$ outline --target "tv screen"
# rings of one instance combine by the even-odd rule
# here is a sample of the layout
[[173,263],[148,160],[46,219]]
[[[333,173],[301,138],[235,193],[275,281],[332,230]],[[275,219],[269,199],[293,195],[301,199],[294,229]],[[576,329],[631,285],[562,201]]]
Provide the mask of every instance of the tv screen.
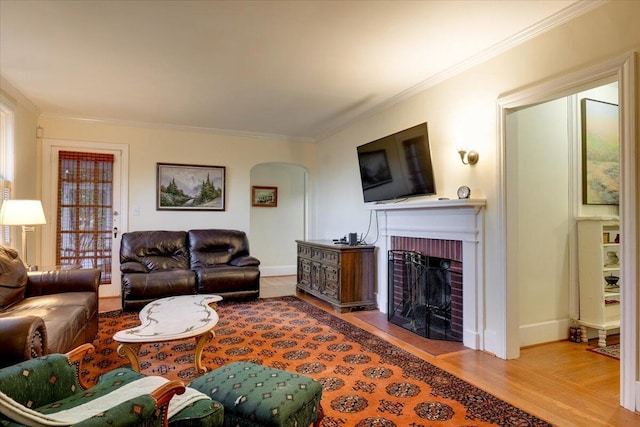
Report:
[[373,202],[436,194],[430,149],[426,122],[418,125],[357,147],[358,159],[363,193],[365,202]]

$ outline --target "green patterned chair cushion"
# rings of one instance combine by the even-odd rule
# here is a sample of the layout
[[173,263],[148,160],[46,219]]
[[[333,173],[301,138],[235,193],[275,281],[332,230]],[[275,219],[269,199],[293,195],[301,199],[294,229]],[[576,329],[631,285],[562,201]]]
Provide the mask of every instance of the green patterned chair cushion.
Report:
[[51,354],[40,358],[28,360],[24,362],[0,369],[0,390],[17,402],[29,408],[34,409],[56,400],[60,400],[82,390],[77,378],[75,367],[70,365],[67,357],[61,354]]
[[280,427],[307,427],[318,420],[322,390],[320,383],[304,375],[245,362],[235,362],[217,369],[191,382],[189,386],[206,394],[224,406],[224,426],[235,427],[275,426]]
[[[102,396],[108,397],[111,392],[117,397],[122,396],[120,390],[140,387],[133,382],[143,383],[149,381],[167,381],[157,377],[147,377],[128,368],[116,369],[101,376],[99,382],[88,390],[83,390],[77,381],[75,364],[71,364],[65,355],[53,354],[41,358],[29,360],[0,370],[0,391],[2,392],[0,410],[6,414],[0,414],[0,426],[36,425],[51,425],[48,415],[72,408],[83,413],[85,409],[81,405],[92,404]],[[134,426],[160,425],[162,421],[154,399],[149,394],[141,394],[100,412],[97,415],[72,425],[79,426],[102,426],[106,425],[121,426],[136,425]],[[174,427],[221,426],[223,422],[223,408],[221,404],[207,398],[190,402],[169,419],[169,424]],[[179,397],[188,396],[188,392]]]

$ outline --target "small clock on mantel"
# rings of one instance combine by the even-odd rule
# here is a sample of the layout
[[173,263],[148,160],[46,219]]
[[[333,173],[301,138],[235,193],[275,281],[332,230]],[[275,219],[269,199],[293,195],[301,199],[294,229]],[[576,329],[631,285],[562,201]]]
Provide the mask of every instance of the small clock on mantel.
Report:
[[467,186],[460,186],[457,191],[457,195],[459,199],[469,199],[471,192],[470,188]]

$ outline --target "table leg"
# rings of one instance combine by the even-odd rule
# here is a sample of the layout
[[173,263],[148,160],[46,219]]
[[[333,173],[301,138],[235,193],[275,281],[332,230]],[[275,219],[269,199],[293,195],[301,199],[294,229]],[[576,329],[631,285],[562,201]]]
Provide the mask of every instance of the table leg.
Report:
[[598,331],[599,333],[598,347],[606,347],[607,331],[604,329],[602,329]]
[[197,373],[202,374],[207,372],[207,368],[202,365],[201,358],[204,347],[207,342],[214,337],[214,333],[212,329],[203,334],[196,337],[195,358],[195,365]]
[[117,349],[117,353],[121,356],[126,356],[130,360],[132,367],[136,372],[140,372],[139,351],[141,345],[132,343],[121,343]]

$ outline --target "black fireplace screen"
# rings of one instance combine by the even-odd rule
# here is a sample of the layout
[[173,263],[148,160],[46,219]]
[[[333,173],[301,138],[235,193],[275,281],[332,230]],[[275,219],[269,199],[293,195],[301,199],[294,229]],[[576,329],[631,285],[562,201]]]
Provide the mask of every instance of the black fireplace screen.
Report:
[[388,293],[389,297],[388,316],[388,321],[426,338],[454,341],[462,341],[461,334],[451,331],[451,261],[443,258],[425,256],[417,252],[400,250],[389,250],[388,255]]

